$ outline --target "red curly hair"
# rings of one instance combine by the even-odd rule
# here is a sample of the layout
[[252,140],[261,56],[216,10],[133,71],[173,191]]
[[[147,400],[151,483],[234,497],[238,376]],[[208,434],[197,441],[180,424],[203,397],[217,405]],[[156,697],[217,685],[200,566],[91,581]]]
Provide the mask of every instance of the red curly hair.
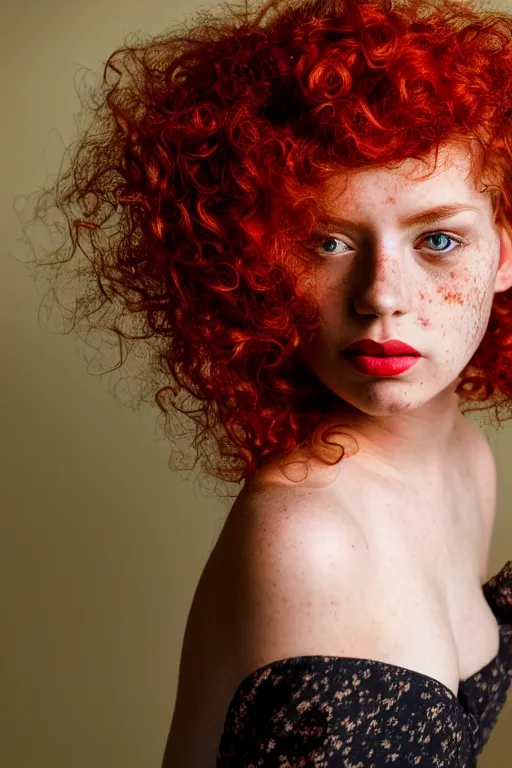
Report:
[[[69,259],[41,263],[55,278],[79,249],[87,258],[72,267],[71,283],[78,288],[78,275],[90,276],[71,313],[73,324],[111,331],[121,348],[143,340],[150,355],[139,369],[143,400],[148,392],[164,414],[166,434],[176,441],[166,424],[172,410],[189,415],[195,424],[194,447],[206,473],[223,481],[240,483],[271,457],[284,457],[305,447],[327,464],[336,464],[345,452],[340,445],[329,447],[320,424],[337,399],[299,359],[301,340],[311,340],[319,323],[319,307],[300,290],[301,278],[316,268],[319,256],[308,245],[319,218],[315,188],[331,175],[373,166],[394,166],[411,157],[422,159],[448,141],[464,142],[471,154],[473,179],[491,181],[494,216],[508,227],[512,217],[512,17],[478,8],[474,0],[410,0],[275,0],[237,8],[226,4],[216,16],[203,8],[195,25],[117,50],[106,63],[93,121],[80,139],[67,172],[37,199],[38,216],[50,198],[67,217],[69,235],[55,254],[70,244]],[[461,400],[487,404],[471,410],[509,405],[512,393],[512,298],[509,291],[496,294],[487,332],[456,390]],[[118,324],[119,319],[138,319],[137,329],[127,333]]]

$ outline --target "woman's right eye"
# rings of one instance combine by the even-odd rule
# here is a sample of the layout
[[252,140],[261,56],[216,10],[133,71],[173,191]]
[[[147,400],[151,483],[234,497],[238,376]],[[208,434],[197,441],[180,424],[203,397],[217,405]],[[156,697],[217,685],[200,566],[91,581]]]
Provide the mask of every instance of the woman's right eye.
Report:
[[[323,236],[317,239],[318,248],[323,247],[327,243],[333,244],[338,243],[342,246],[346,245],[339,238],[332,236],[327,237]],[[333,255],[331,254],[337,255],[336,251],[331,248],[325,251],[324,251],[323,255]],[[338,251],[339,253],[344,251]],[[334,248],[336,247],[334,244]]]

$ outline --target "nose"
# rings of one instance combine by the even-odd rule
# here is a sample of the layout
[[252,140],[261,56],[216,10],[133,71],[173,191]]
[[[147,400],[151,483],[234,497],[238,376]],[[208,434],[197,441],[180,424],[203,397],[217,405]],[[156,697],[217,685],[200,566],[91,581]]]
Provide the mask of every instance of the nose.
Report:
[[410,278],[406,273],[403,259],[396,252],[392,254],[388,252],[381,251],[374,254],[373,258],[362,259],[359,265],[359,272],[356,277],[353,293],[352,304],[354,311],[361,315],[376,315],[381,316],[398,314],[405,314],[411,311],[412,300]]

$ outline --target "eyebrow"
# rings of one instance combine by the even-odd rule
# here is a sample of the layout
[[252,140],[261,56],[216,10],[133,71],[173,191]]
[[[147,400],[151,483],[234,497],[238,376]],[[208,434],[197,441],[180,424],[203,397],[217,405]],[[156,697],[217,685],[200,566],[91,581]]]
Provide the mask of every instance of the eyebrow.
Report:
[[[437,206],[419,213],[414,214],[400,220],[400,224],[404,227],[409,227],[419,224],[429,224],[444,218],[448,218],[466,210],[480,211],[480,208],[467,204],[460,204],[455,203]],[[322,224],[327,225],[335,225],[345,227],[351,227],[358,226],[357,222],[352,221],[335,216],[326,216],[321,219]]]

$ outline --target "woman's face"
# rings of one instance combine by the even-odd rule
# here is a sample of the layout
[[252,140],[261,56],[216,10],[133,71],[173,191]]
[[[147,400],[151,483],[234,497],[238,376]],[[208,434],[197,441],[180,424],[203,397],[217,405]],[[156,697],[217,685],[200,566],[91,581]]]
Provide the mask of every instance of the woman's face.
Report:
[[[476,351],[487,329],[494,293],[508,289],[512,283],[512,246],[507,232],[493,225],[490,191],[481,192],[471,184],[468,150],[452,145],[439,152],[438,169],[428,180],[416,180],[428,170],[424,164],[410,158],[399,170],[364,169],[348,179],[333,176],[319,192],[323,218],[331,222],[315,246],[323,261],[305,286],[320,304],[321,324],[313,341],[303,346],[300,354],[317,376],[337,396],[365,414],[376,416],[418,409],[427,404],[434,413],[453,401],[453,394],[459,375]],[[396,338],[416,348],[422,355],[412,367],[400,374],[381,377],[358,372],[342,354],[346,346],[367,337],[380,342]],[[454,204],[471,208],[445,217],[438,216],[422,223],[406,223],[407,219],[435,207]]]

